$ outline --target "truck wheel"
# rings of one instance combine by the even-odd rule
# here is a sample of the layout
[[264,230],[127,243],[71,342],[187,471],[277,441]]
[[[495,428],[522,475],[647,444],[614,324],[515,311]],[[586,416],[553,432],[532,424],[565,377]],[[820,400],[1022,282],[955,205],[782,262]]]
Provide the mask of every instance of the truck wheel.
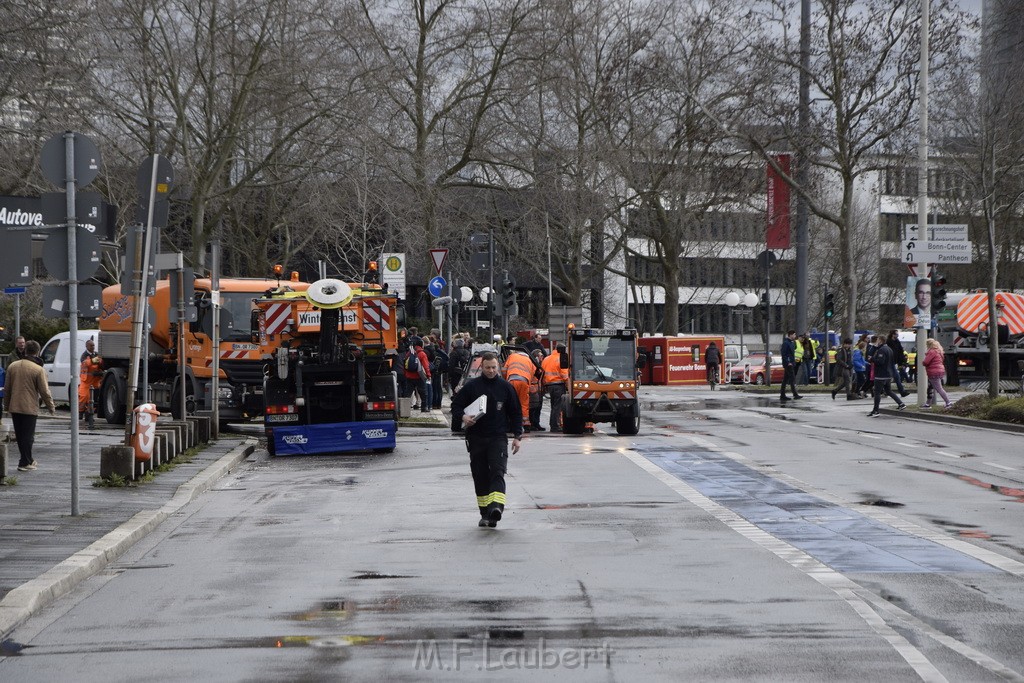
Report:
[[616,416],[616,430],[619,435],[638,435],[640,423],[639,406],[635,407],[633,415],[625,414]]
[[116,371],[112,371],[105,376],[100,391],[100,405],[105,418],[108,424],[117,425],[123,425],[125,421],[126,410],[125,403],[125,388],[123,375]]
[[[172,392],[171,414],[174,420],[182,420],[180,402],[181,404],[180,384],[177,384]],[[191,381],[188,381],[186,399],[186,414],[191,415],[195,414],[194,388]]]
[[563,395],[562,400],[562,427],[563,433],[570,434],[582,434],[585,427],[585,416],[577,414],[568,395]]

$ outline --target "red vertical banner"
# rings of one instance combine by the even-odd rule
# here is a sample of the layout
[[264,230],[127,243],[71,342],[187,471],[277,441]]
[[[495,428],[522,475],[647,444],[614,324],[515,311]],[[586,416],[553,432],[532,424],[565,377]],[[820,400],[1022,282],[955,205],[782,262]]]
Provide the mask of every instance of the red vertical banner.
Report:
[[[767,208],[766,243],[767,249],[787,249],[791,247],[790,226],[790,202],[791,188],[771,164],[767,164]],[[791,161],[791,154],[781,154],[773,157],[779,167],[786,175],[790,175]]]

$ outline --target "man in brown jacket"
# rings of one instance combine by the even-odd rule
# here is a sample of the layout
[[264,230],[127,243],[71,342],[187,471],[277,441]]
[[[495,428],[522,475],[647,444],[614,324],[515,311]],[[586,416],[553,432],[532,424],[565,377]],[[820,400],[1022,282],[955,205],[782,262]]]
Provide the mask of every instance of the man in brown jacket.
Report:
[[49,390],[46,373],[42,366],[42,361],[38,356],[40,349],[38,342],[29,339],[25,345],[26,358],[11,363],[6,372],[3,406],[5,411],[10,413],[20,453],[18,471],[36,470],[37,466],[32,454],[36,422],[39,411],[39,400],[44,401],[51,415],[55,414],[55,405]]

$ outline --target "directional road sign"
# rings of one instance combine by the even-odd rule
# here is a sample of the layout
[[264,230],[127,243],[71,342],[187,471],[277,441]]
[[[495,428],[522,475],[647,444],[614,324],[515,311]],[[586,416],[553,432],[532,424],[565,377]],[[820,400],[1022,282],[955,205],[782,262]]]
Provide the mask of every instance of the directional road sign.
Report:
[[439,275],[431,279],[428,284],[428,290],[431,295],[437,297],[441,296],[443,290],[447,285],[446,280]]
[[903,254],[902,261],[906,263],[959,263],[964,264],[972,262],[973,246],[971,241],[961,240],[925,241],[912,239],[903,242]]
[[3,291],[4,293],[9,295],[14,294],[21,294],[27,291],[27,287],[6,287]]
[[904,226],[904,240],[908,240],[924,239],[934,241],[966,241],[968,238],[968,228],[967,224],[930,224],[926,226],[926,230],[924,235],[921,234],[917,224],[908,224]]

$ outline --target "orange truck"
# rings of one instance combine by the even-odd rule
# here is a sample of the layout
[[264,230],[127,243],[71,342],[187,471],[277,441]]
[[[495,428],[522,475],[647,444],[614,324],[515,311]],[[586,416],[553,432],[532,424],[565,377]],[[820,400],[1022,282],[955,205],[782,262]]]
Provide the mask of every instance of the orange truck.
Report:
[[[184,381],[179,377],[175,302],[170,301],[170,280],[157,281],[155,295],[148,299],[152,310],[149,333],[143,343],[143,360],[146,364],[150,402],[179,418],[181,389],[184,384],[187,413],[206,408],[212,387],[213,361],[211,287],[209,279],[196,279],[194,285],[197,320],[186,324],[184,337],[185,365]],[[274,348],[252,341],[250,330],[252,315],[256,308],[254,301],[279,288],[291,291],[304,291],[309,285],[303,282],[281,282],[273,279],[221,278],[219,292],[221,311],[221,338],[219,346],[219,414],[222,423],[261,415],[263,411],[263,376],[266,359]],[[134,297],[122,293],[119,284],[103,290],[103,307],[99,320],[99,337],[104,359],[104,374],[100,387],[100,412],[110,424],[123,424],[125,420]]]
[[614,424],[619,435],[636,435],[640,430],[640,404],[638,398],[638,369],[643,363],[638,360],[636,329],[619,329],[578,328],[570,325],[567,330],[566,353],[561,356],[561,367],[569,369],[569,384],[563,400],[562,428],[565,433],[576,434],[583,433],[589,423],[609,422]]
[[256,301],[258,311],[252,318],[251,337],[262,348],[271,349],[263,382],[264,422],[268,451],[273,456],[320,454],[359,451],[389,452],[395,449],[398,412],[397,382],[394,366],[398,347],[397,324],[399,310],[397,296],[372,285],[351,285],[331,278],[314,281],[305,292],[272,292]]

